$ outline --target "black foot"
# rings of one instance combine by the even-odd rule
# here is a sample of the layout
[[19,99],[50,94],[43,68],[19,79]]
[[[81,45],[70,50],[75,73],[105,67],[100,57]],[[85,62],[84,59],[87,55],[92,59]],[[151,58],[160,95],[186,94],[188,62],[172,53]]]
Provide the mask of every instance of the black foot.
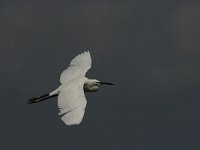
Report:
[[31,104],[39,102],[40,100],[39,99],[41,98],[36,97],[32,97],[31,99],[27,101],[27,104]]

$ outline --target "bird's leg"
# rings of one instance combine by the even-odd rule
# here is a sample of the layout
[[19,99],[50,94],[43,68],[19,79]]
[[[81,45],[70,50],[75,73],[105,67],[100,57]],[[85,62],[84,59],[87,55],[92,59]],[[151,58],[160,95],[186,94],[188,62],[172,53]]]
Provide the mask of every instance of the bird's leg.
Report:
[[39,97],[33,97],[29,100],[28,100],[27,104],[30,104],[37,103],[50,98],[53,97],[58,96],[58,94],[52,95],[47,94]]
[[52,97],[58,96],[59,90],[59,88],[47,94],[43,95],[39,97],[33,97],[27,101],[27,104],[37,103],[44,100],[48,99]]

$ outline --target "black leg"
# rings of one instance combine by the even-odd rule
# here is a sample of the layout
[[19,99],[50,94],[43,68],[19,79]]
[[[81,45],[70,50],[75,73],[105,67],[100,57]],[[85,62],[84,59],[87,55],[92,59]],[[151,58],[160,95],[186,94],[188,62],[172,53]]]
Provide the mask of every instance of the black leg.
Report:
[[48,94],[38,97],[34,97],[27,101],[27,104],[30,104],[37,103],[44,100],[48,99],[52,97],[58,96],[58,94],[57,94],[50,96],[48,95],[50,94]]

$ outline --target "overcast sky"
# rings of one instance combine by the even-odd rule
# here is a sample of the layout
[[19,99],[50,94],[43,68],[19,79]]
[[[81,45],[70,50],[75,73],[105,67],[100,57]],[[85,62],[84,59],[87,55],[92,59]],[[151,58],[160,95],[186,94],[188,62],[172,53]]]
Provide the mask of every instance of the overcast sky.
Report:
[[[176,0],[125,0],[121,1],[91,0],[25,0],[21,1],[15,0],[0,0],[0,60],[1,72],[0,76],[1,86],[0,114],[1,120],[0,127],[0,149],[5,150],[120,150],[196,150],[200,149],[199,141],[200,137],[200,91],[200,41],[200,3],[189,0],[182,1]],[[115,86],[102,86],[98,93],[86,93],[88,103],[83,121],[79,126],[66,126],[60,119],[58,115],[57,99],[53,98],[48,101],[33,105],[26,105],[26,101],[33,96],[39,96],[47,93],[58,87],[60,74],[68,65],[72,58],[88,49],[92,55],[93,63],[91,70],[87,73],[87,77],[115,83]]]

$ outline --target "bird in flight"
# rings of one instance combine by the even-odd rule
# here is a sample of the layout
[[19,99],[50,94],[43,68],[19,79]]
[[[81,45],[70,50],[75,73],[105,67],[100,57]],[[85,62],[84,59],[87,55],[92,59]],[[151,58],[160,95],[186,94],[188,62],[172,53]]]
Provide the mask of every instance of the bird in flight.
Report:
[[89,51],[80,54],[73,59],[70,63],[69,67],[63,71],[60,77],[60,81],[61,85],[58,88],[51,92],[42,96],[38,97],[33,97],[26,103],[31,104],[37,103],[52,97],[58,96],[58,101],[59,115],[61,115],[61,118],[63,122],[67,125],[71,125],[80,124],[82,120],[84,115],[87,102],[85,96],[84,92],[94,92],[98,91],[100,85],[104,84],[109,85],[115,85],[112,83],[106,82],[102,82],[98,80],[94,79],[89,79],[85,77],[86,72],[91,68],[92,60],[91,61],[91,56]]

